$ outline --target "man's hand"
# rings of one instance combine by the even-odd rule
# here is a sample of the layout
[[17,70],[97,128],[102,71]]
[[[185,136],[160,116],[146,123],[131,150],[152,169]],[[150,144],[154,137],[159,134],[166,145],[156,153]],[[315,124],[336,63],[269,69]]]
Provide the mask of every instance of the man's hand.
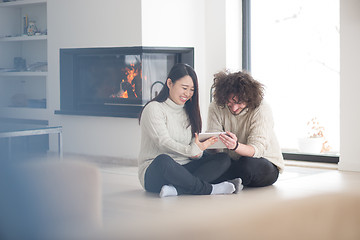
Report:
[[238,144],[238,140],[236,135],[234,133],[227,131],[226,130],[226,134],[220,134],[219,136],[220,140],[224,143],[227,148],[234,151]]
[[253,157],[255,153],[255,150],[253,146],[240,143],[239,143],[237,138],[236,135],[231,132],[227,131],[226,130],[226,134],[220,134],[219,138],[225,145],[229,150],[233,150],[234,151],[238,154],[242,156],[244,156]]

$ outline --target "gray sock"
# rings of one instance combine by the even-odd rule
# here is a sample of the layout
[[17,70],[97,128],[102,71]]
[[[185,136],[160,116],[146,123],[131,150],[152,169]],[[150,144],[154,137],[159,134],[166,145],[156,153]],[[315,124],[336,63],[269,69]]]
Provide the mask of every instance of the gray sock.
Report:
[[242,180],[241,178],[236,178],[228,181],[232,183],[233,183],[235,187],[235,191],[234,192],[235,194],[238,193],[243,189]]
[[161,196],[159,197],[175,196],[179,195],[178,194],[177,191],[175,187],[171,185],[166,185],[162,186],[161,190],[159,195]]
[[222,194],[231,194],[235,191],[235,187],[234,184],[227,181],[216,184],[212,184],[212,190],[211,195]]

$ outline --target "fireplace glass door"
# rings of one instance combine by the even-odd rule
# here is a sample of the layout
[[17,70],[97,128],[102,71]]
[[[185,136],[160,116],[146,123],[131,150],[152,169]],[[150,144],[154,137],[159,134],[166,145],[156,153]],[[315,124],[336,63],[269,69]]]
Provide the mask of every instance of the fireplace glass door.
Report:
[[60,111],[55,112],[59,114],[89,115],[98,116],[106,116],[137,117],[144,105],[158,94],[162,88],[166,80],[168,73],[174,64],[182,62],[188,64],[193,67],[194,59],[194,52],[193,48],[122,47],[120,48],[108,48],[60,49],[60,104]]

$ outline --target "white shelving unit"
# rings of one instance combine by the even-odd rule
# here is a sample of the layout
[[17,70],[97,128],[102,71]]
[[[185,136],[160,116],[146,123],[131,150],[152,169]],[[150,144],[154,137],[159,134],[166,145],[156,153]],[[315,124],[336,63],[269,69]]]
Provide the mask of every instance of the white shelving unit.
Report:
[[[47,120],[47,107],[47,60],[47,0],[16,0],[18,1],[4,2],[0,2],[0,100],[0,117],[21,118]],[[26,27],[24,27],[24,19],[27,15],[27,22],[35,21],[38,31],[37,35],[31,36],[26,35]],[[26,63],[24,68],[20,70],[15,65],[15,58],[24,59]],[[41,66],[37,66],[37,68],[31,68],[40,63],[46,63]]]
[[6,37],[0,38],[0,42],[5,42],[22,41],[28,41],[43,40],[47,40],[47,35],[32,36],[28,36],[24,35],[25,36],[8,37]]
[[20,76],[25,77],[36,76],[40,77],[41,76],[46,77],[48,73],[46,72],[33,72],[27,71],[25,72],[2,72],[0,73],[0,77],[7,77],[5,76],[12,77],[16,77]]
[[1,3],[2,6],[0,7],[24,7],[24,6],[40,4],[46,3],[46,0],[19,0],[15,1],[5,2]]

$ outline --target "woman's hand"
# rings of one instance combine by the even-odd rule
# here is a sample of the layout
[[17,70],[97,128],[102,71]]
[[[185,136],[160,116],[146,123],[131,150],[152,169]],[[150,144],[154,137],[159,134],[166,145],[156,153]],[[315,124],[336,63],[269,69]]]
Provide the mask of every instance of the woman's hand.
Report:
[[199,141],[199,138],[197,133],[195,133],[195,142],[202,151],[203,151],[213,144],[218,141],[218,138],[214,136],[209,138],[206,140],[202,142]]
[[231,150],[237,150],[235,149],[238,145],[238,140],[235,134],[231,133],[233,132],[226,131],[226,134],[220,134],[219,136],[220,140],[224,143],[227,148]]

